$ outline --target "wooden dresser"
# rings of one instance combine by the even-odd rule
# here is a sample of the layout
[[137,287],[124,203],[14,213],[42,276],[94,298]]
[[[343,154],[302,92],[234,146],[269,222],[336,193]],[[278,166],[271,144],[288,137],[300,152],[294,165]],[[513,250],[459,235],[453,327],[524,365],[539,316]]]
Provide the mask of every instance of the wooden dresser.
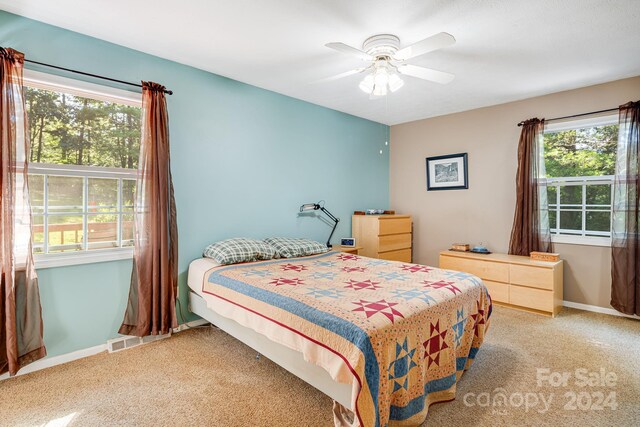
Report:
[[488,289],[492,299],[495,303],[553,316],[559,313],[562,307],[563,297],[563,261],[552,262],[534,261],[528,257],[502,254],[492,254],[486,255],[467,252],[441,251],[439,263],[440,268],[465,272],[473,274],[481,278]]
[[359,254],[364,256],[397,261],[408,262],[412,262],[412,218],[408,215],[352,215],[352,232],[353,236],[356,240],[356,244],[360,247]]

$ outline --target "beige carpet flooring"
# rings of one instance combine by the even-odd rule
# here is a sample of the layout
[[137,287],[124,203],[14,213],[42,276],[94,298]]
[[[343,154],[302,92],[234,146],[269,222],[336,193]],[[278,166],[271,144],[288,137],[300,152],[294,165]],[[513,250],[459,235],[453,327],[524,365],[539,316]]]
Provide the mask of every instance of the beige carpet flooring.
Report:
[[[0,382],[0,425],[5,426],[294,426],[332,426],[331,400],[265,358],[256,360],[254,351],[222,332],[212,328],[199,328],[176,334],[171,338],[114,354],[106,353]],[[472,367],[460,380],[455,401],[431,406],[427,426],[559,426],[640,426],[640,321],[566,309],[555,319],[548,318],[496,306],[488,336]],[[580,367],[597,374],[602,369],[609,374],[609,384],[580,387],[574,371]],[[572,374],[565,386],[553,387],[545,383],[538,387],[536,376],[537,368],[547,368],[552,372]],[[502,388],[508,399],[506,406],[492,406],[491,401],[497,388]],[[547,411],[539,399],[541,392],[547,401],[553,395]],[[601,400],[612,392],[616,395],[607,401]],[[573,408],[571,395],[578,397]],[[535,393],[539,404],[533,407]],[[612,386],[612,374],[618,378]],[[523,403],[528,398],[529,408]]]

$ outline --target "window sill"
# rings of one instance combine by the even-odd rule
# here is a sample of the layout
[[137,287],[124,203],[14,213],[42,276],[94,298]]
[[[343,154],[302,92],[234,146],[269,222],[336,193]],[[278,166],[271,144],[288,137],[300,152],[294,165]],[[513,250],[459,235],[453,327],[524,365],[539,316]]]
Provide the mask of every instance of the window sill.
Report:
[[77,265],[105,262],[129,259],[133,258],[133,248],[122,248],[118,249],[96,250],[91,252],[73,253],[47,254],[38,254],[34,255],[35,269],[41,269]]
[[551,238],[552,243],[565,244],[577,245],[590,246],[611,247],[611,238],[607,237],[588,237],[582,236],[560,235],[552,235]]

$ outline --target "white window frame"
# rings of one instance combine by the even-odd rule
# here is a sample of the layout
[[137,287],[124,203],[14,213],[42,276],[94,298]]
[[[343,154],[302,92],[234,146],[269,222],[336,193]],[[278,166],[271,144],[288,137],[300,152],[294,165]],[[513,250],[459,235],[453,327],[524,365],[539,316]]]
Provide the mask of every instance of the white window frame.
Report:
[[[29,87],[67,93],[88,98],[133,106],[142,107],[142,101],[140,93],[115,88],[25,69],[24,74],[24,84]],[[42,254],[34,254],[34,262],[37,269],[129,259],[133,258],[133,247],[126,247],[86,250],[86,241],[84,250],[73,252],[69,252]],[[135,179],[137,175],[137,169],[112,168],[69,165],[61,165],[29,163],[29,174],[84,177],[84,189],[86,202],[87,181],[89,177],[100,178],[118,179],[118,195],[119,199],[122,193],[122,178]],[[117,201],[119,208],[117,214],[121,214],[121,200]],[[118,242],[120,239],[120,227],[118,227]],[[84,217],[88,213],[84,212],[80,214]],[[86,222],[83,218],[84,227],[86,228]],[[83,235],[87,236],[86,229]]]
[[[552,186],[556,187],[556,201],[548,200],[548,206],[555,205],[555,208],[549,207],[549,212],[556,211],[556,224],[549,224],[551,230],[555,228],[556,232],[551,231],[552,242],[557,243],[590,245],[593,246],[610,246],[611,242],[611,233],[588,230],[586,228],[586,222],[587,212],[607,212],[607,210],[601,209],[594,209],[595,206],[601,207],[606,205],[590,205],[586,204],[587,187],[590,185],[611,185],[611,201],[613,198],[613,175],[606,176],[593,176],[573,177],[547,178],[547,187]],[[559,224],[560,212],[582,212],[582,225],[581,230],[562,230],[558,228]],[[563,204],[564,208],[560,208],[560,188],[564,186],[581,186],[581,193],[582,203],[574,205]],[[612,204],[609,204],[609,212],[611,212]],[[561,230],[564,234],[559,234]]]
[[[582,210],[582,230],[575,230],[577,234],[563,234],[551,233],[551,239],[553,243],[611,247],[611,236],[604,232],[602,236],[588,236],[584,235],[586,226],[586,212],[591,211],[588,205],[583,202],[580,206],[576,205],[576,209]],[[564,185],[577,185],[582,186],[582,200],[586,203],[586,188],[588,185],[605,184],[611,184],[611,203],[613,203],[613,187],[614,175],[606,176],[569,177],[553,178],[547,178],[547,186],[556,185],[556,199],[555,204],[548,200],[549,205],[556,204],[556,212],[560,210],[559,200],[560,192],[560,187]],[[618,124],[618,117],[614,114],[606,114],[597,116],[551,123],[545,125],[544,133],[554,133],[569,130],[608,125]],[[550,228],[557,228],[550,224]],[[589,234],[595,234],[598,232],[592,232]]]

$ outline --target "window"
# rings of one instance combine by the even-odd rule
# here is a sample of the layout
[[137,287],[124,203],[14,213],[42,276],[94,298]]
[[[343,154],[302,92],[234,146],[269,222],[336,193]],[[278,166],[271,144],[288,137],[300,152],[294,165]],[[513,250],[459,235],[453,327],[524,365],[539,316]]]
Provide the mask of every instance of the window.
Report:
[[564,243],[610,245],[611,227],[612,193],[615,170],[618,128],[616,115],[548,125],[545,130],[544,139],[544,150],[547,181],[547,195],[549,207],[549,221],[553,242]]
[[133,238],[133,215],[141,126],[141,101],[138,94],[30,72],[25,74],[25,93],[31,141],[31,150],[29,162],[29,180],[33,225],[34,251],[37,267],[83,263],[130,257]]

